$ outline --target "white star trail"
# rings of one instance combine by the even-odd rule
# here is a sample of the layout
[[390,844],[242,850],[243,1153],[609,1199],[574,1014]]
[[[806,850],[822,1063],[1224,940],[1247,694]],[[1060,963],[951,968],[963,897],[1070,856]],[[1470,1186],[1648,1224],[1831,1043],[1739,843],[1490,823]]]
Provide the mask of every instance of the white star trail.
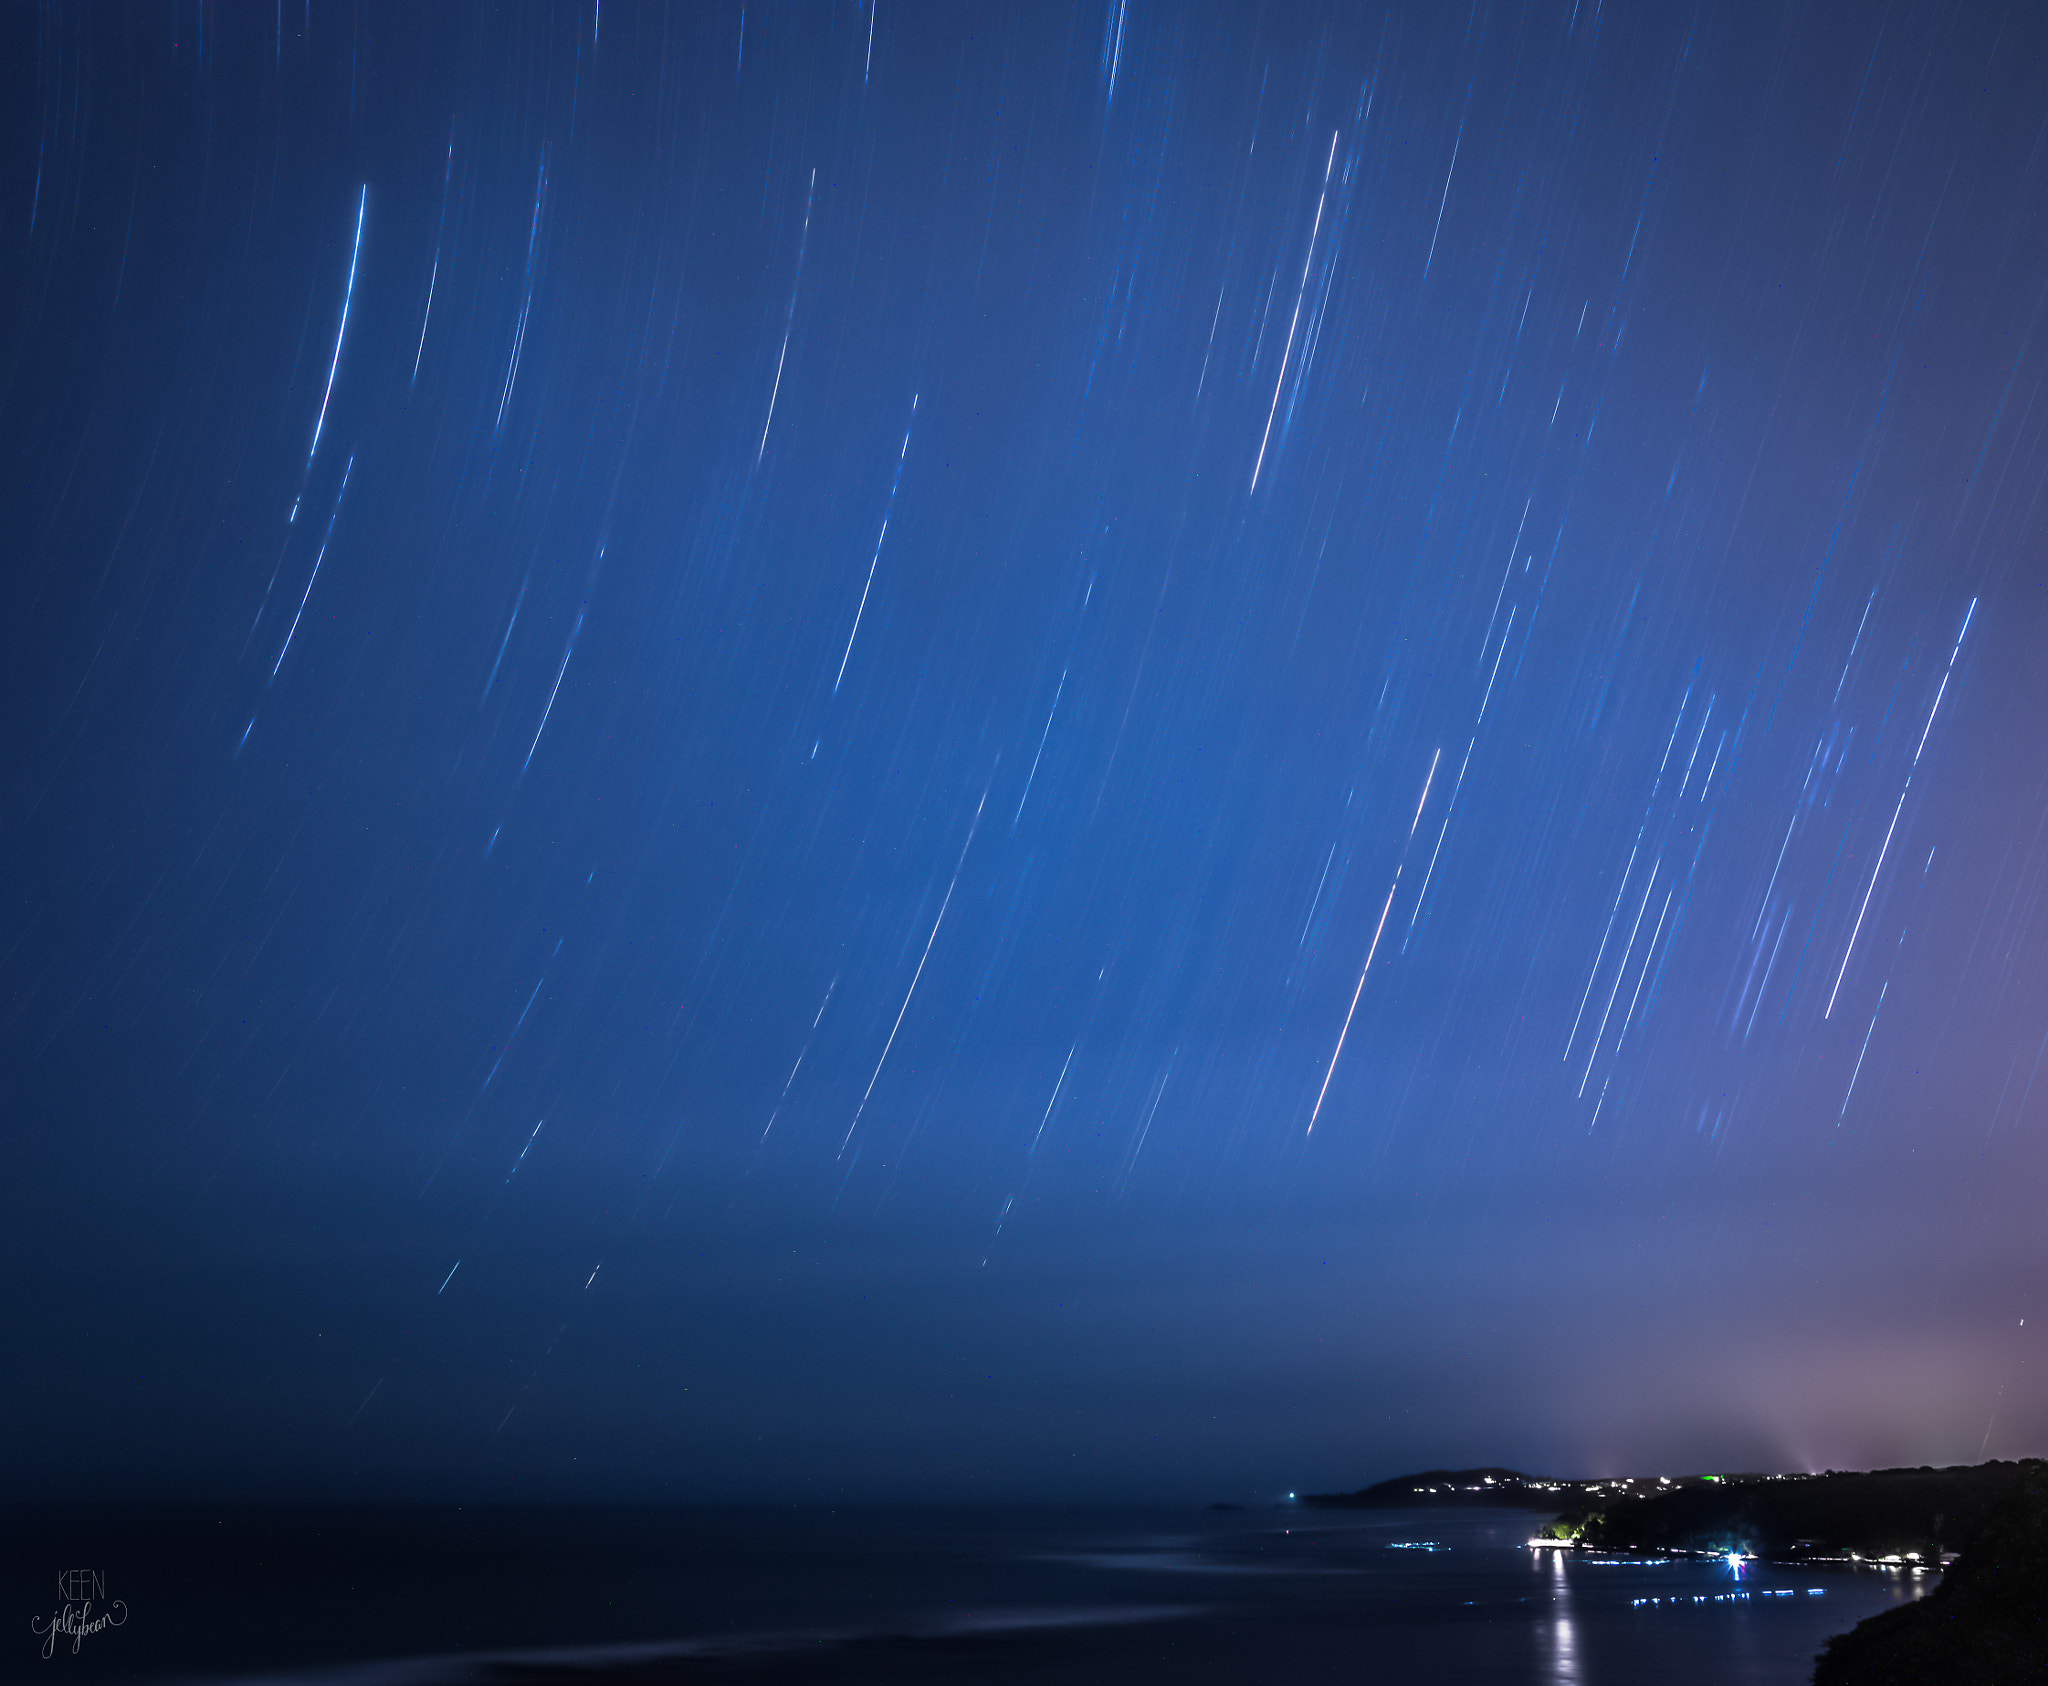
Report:
[[1316,910],[1320,903],[1320,899],[1336,850],[1336,844],[1334,841],[1326,855],[1326,861],[1321,873],[1301,935],[1297,942],[1297,949],[1305,945],[1306,938],[1313,923]]
[[438,277],[438,264],[441,251],[441,238],[444,231],[447,194],[452,176],[452,138],[450,139],[444,170],[444,190],[429,287],[410,385],[416,386]]
[[537,180],[536,194],[530,227],[523,294],[505,381],[494,425],[494,437],[501,431],[520,365],[532,301],[534,259],[537,245],[537,233],[546,181],[546,158],[544,149]]
[[520,1168],[545,1122],[544,1118],[537,1122],[527,1141],[522,1148],[505,1180],[508,1185]]
[[1836,1122],[1838,1128],[1846,1117],[1846,1112],[1863,1064],[1885,996],[1888,992],[1889,979],[1880,990],[1880,996],[1864,1039]]
[[1607,944],[1611,937],[1614,922],[1621,904],[1639,847],[1639,843],[1632,850],[1614,903],[1611,909],[1599,948],[1570,1034],[1560,1061],[1568,1061],[1577,1030],[1582,1020],[1585,1007],[1597,977]]
[[530,573],[522,584],[498,652],[479,703],[479,707],[486,701],[495,682],[509,640],[516,623],[530,579]]
[[955,890],[968,850],[971,846],[987,794],[986,789],[977,808],[954,873],[901,1007],[839,1151],[843,1154],[859,1122],[888,1056],[921,976]]
[[575,646],[575,642],[584,619],[584,612],[580,610],[569,638],[557,677],[521,770],[522,777],[530,764],[546,725]]
[[[1441,199],[1438,216],[1435,223],[1423,273],[1423,280],[1427,280],[1439,234],[1458,155],[1462,142],[1462,131],[1466,118],[1462,115]],[[1468,85],[1468,105],[1471,91]]]
[[[894,501],[907,451],[911,430],[907,428],[903,441],[883,520],[848,642],[833,687],[833,695],[837,694],[844,676],[871,587],[892,514]],[[912,409],[914,419],[919,397],[914,394]]]
[[1439,837],[1431,855],[1429,864],[1403,939],[1403,953],[1412,939],[1420,912],[1426,901],[1436,865],[1439,859],[1462,785],[1476,741],[1476,736],[1468,742],[1446,811],[1445,820],[1440,828]]
[[764,1143],[787,1098],[796,1076],[809,1050],[811,1038],[815,1033],[838,982],[836,974],[828,988],[804,1042],[778,1097],[777,1103],[764,1128],[761,1139]]
[[282,647],[274,664],[270,679],[274,680],[289,649],[326,552],[353,465],[353,455],[348,460],[334,507],[312,570]]
[[1661,867],[1661,856],[1654,865],[1626,945],[1599,1024],[1592,1040],[1592,1050],[1577,1093],[1582,1099],[1616,997],[1644,913]]
[[1334,130],[1316,212],[1287,340],[1276,381],[1273,397],[1250,484],[1249,492],[1256,491],[1292,349],[1321,222],[1339,133]]
[[1433,757],[1423,792],[1404,843],[1403,856],[1397,867],[1364,964],[1306,1130],[1305,1135],[1312,1134],[1346,1038],[1394,898],[1405,859],[1406,842],[1411,841],[1425,804],[1441,754],[1440,748]]
[[1053,702],[1019,803],[1009,833],[1014,836],[1017,823],[1020,819],[1032,785],[1037,767],[1042,756],[1051,725],[1058,708],[1068,670],[1063,669]]
[[773,417],[800,289],[817,173],[814,167],[811,174],[795,276],[790,302],[786,315],[785,327],[767,414],[757,454],[757,466],[763,457]]
[[367,200],[367,184],[363,185],[360,193],[351,260],[343,307],[329,373],[307,460],[309,465],[316,454],[324,426],[324,421],[335,378],[349,316]]
[[1844,977],[1887,854],[1899,817],[1951,676],[1956,658],[1973,616],[1977,600],[1973,598],[1970,604],[1911,763],[1861,906],[1823,1017],[1830,1019]]
[[1033,1155],[1061,1091],[1075,1051],[1079,1047],[1077,1043],[1071,1046],[1039,1124],[1027,1153],[1027,1158]]

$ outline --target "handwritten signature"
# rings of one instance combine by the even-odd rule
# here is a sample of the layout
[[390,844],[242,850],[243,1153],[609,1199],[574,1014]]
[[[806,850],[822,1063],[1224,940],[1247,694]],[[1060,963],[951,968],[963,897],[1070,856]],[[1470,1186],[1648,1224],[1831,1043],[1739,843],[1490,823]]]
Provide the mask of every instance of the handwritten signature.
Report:
[[91,1601],[75,1604],[67,1602],[46,1622],[40,1617],[31,1617],[32,1632],[45,1638],[41,1656],[50,1659],[59,1636],[70,1638],[72,1654],[77,1655],[84,1637],[126,1623],[128,1612],[124,1601],[116,1600],[101,1615],[93,1616]]

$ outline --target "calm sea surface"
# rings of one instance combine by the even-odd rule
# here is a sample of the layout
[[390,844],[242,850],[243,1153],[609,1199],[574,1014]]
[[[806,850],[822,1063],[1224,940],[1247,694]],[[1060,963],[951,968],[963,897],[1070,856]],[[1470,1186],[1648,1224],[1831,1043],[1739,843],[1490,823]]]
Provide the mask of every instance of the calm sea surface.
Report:
[[[1827,1636],[1926,1588],[1921,1578],[1874,1570],[1749,1568],[1741,1575],[1702,1561],[1614,1562],[1527,1549],[1535,1518],[1523,1511],[1314,1512],[506,1510],[363,1510],[82,1514],[9,1517],[5,1582],[16,1636],[5,1678],[292,1681],[298,1686],[526,1686],[667,1681],[1342,1681],[1640,1686],[1794,1686]],[[40,1655],[61,1572],[86,1568],[99,1576],[94,1618],[118,1601],[126,1621]]]

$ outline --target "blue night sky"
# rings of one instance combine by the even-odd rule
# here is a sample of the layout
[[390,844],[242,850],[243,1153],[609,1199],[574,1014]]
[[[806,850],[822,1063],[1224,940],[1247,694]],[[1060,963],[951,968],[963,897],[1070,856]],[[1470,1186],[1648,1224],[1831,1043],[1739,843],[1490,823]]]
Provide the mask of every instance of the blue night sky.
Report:
[[0,492],[6,733],[0,848],[7,1490],[19,1492],[878,1498],[1269,1495],[1467,1461],[1574,1474],[1968,1461],[2048,1450],[2042,1187],[2048,1176],[2048,510],[2048,21],[2031,5],[1026,5],[198,6],[17,9],[0,22]]

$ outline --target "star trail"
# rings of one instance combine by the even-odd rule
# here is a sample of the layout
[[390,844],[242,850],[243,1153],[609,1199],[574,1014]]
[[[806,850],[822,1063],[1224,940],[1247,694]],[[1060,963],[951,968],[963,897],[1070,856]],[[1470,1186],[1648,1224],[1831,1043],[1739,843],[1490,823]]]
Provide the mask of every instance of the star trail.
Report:
[[1363,7],[805,5],[198,8],[19,8],[7,20],[0,393],[8,734],[1,1021],[15,1486],[205,1489],[800,1498],[1281,1492],[1460,1463],[1558,1471],[1907,1465],[2042,1451],[2048,1373],[2025,1326],[2048,1253],[2048,662],[2048,21],[2026,7],[1497,3]]

